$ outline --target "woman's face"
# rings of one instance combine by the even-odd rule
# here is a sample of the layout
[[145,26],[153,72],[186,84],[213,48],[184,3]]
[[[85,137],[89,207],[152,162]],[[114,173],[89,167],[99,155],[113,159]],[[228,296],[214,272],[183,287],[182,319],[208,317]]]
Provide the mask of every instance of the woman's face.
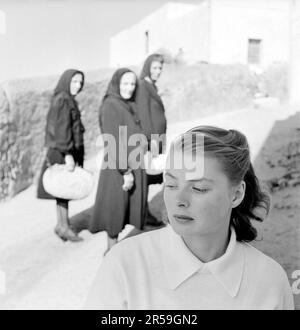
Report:
[[77,95],[81,88],[82,87],[83,79],[82,75],[79,72],[72,77],[70,85],[70,92],[73,96]]
[[[223,171],[220,162],[215,158],[202,156],[197,159],[202,165],[194,171],[187,174],[187,170],[171,168],[166,170],[164,177],[165,181],[164,198],[170,224],[177,233],[182,237],[195,235],[199,236],[211,234],[215,234],[219,232],[227,232],[229,225],[233,199],[235,191],[229,180]],[[183,153],[176,147],[174,153]],[[177,154],[175,157],[181,156]]]
[[124,74],[123,74],[120,81],[120,95],[125,99],[130,99],[132,96],[135,90],[136,86],[136,77],[134,73],[132,72],[128,72]]
[[163,64],[161,62],[157,61],[153,61],[151,64],[150,69],[150,77],[152,81],[156,82],[160,76],[163,68]]

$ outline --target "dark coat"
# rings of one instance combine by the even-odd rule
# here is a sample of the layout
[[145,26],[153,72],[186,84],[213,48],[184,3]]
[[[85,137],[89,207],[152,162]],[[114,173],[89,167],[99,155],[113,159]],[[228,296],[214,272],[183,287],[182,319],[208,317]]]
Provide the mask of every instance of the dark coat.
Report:
[[139,86],[137,90],[136,101],[138,107],[138,111],[141,121],[141,125],[149,141],[152,134],[165,134],[167,125],[164,106],[160,96],[158,95],[157,88],[154,81],[151,80],[151,66],[153,62],[157,61],[163,63],[163,57],[158,54],[150,54],[145,61],[140,75]]
[[139,81],[139,86],[137,91],[136,100],[137,105],[138,109],[138,113],[141,121],[141,125],[146,135],[148,140],[150,140],[152,134],[157,134],[161,135],[166,133],[167,124],[166,119],[164,106],[160,97],[157,92],[156,86],[153,84],[143,79]]
[[[100,109],[100,121],[101,133],[105,133],[113,135],[117,143],[116,158],[111,153],[113,163],[116,169],[106,168],[102,167],[99,180],[97,193],[92,218],[89,227],[90,232],[94,233],[105,230],[110,237],[116,237],[122,230],[126,224],[130,224],[142,230],[144,224],[147,199],[147,176],[145,170],[140,168],[131,170],[135,180],[133,188],[128,192],[122,189],[124,173],[130,168],[130,161],[128,157],[130,153],[135,147],[128,146],[128,139],[134,134],[141,133],[141,129],[139,120],[137,116],[133,102],[122,99],[118,92],[119,81],[122,75],[129,70],[120,69],[114,75]],[[127,130],[127,140],[123,139],[119,142],[119,126],[126,126]],[[120,152],[125,155],[122,159],[118,156]],[[106,151],[110,152],[109,147]],[[123,165],[125,161],[126,166]]]
[[64,154],[73,154],[74,150],[79,149],[84,145],[84,132],[85,130],[81,120],[81,115],[76,102],[75,99],[64,92],[61,92],[53,97],[47,119],[45,142],[45,147],[56,149],[60,151]]
[[[151,139],[151,134],[159,134],[160,138],[159,149],[159,153],[163,152],[166,146],[166,135],[167,123],[164,106],[160,96],[158,94],[156,85],[151,79],[151,66],[152,62],[157,61],[163,63],[163,57],[158,54],[150,54],[147,58],[143,66],[140,76],[139,84],[136,95],[136,101],[138,108],[138,113],[140,118],[143,131],[149,143]],[[152,184],[161,183],[163,182],[163,177],[162,173],[157,175],[152,175],[148,176],[148,185]],[[150,142],[147,149],[150,149]]]
[[80,166],[83,166],[84,154],[84,127],[81,120],[81,115],[76,101],[70,93],[70,85],[72,77],[77,73],[84,74],[76,70],[67,70],[61,77],[58,83],[51,101],[50,108],[47,117],[45,140],[45,145],[48,149],[46,158],[43,164],[38,185],[37,197],[43,199],[56,199],[44,190],[42,179],[44,173],[49,165],[65,163],[65,154],[71,154],[74,158],[75,162]]

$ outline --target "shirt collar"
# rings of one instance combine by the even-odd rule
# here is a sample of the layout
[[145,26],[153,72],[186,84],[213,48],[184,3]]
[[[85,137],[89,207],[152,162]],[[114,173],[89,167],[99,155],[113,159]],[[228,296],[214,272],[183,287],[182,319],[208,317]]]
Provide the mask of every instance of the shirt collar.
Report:
[[206,263],[201,262],[187,247],[181,237],[177,235],[169,224],[165,229],[167,234],[167,238],[164,234],[162,243],[163,249],[163,265],[166,277],[171,288],[174,290],[190,277],[199,271],[209,271],[215,278],[225,289],[231,297],[235,297],[239,290],[243,275],[244,269],[245,258],[244,256],[243,245],[236,241],[236,235],[233,227],[231,230],[231,235],[229,243],[225,253],[221,257]]

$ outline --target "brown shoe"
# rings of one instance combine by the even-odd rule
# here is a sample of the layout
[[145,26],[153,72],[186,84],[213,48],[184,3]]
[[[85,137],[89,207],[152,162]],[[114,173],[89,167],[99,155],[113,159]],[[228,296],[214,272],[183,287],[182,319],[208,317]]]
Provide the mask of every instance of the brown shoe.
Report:
[[54,233],[64,242],[68,241],[66,240],[68,239],[64,236],[62,231],[60,227],[56,226],[54,230]]
[[69,228],[63,233],[63,234],[66,239],[71,242],[79,242],[83,241],[83,238],[79,236],[75,233]]
[[65,229],[62,229],[56,226],[54,231],[57,236],[64,242],[68,241],[73,242],[79,242],[83,241],[83,238],[79,236],[75,233],[69,228]]

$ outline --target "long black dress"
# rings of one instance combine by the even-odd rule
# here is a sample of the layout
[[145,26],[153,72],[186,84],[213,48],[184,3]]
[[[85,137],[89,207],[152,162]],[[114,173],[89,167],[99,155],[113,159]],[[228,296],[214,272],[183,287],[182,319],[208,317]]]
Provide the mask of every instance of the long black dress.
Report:
[[[116,157],[112,157],[115,169],[101,167],[101,169],[96,198],[93,212],[89,227],[90,232],[95,233],[105,230],[111,238],[115,238],[122,230],[126,224],[130,224],[141,230],[144,224],[147,199],[147,176],[145,170],[141,168],[133,169],[132,172],[134,176],[134,187],[128,192],[122,190],[123,180],[123,176],[128,170],[131,164],[127,157],[135,147],[128,146],[128,139],[134,134],[141,133],[140,122],[134,106],[134,102],[123,99],[119,93],[119,86],[122,75],[127,72],[132,72],[127,69],[118,69],[114,75],[100,109],[100,126],[102,134],[110,134],[115,138],[116,144]],[[127,130],[127,139],[123,139],[119,141],[119,126],[125,126]],[[123,162],[128,163],[128,166],[122,167]],[[126,155],[123,158],[118,156],[119,154]],[[108,147],[108,154],[111,149]],[[145,151],[146,145],[143,148]]]
[[[157,55],[152,53],[146,60],[143,67],[140,77],[138,89],[137,88],[136,102],[138,109],[138,113],[141,121],[141,125],[144,133],[150,143],[151,134],[157,134],[161,137],[164,137],[159,144],[159,153],[163,153],[166,143],[166,137],[167,123],[164,106],[161,98],[158,93],[155,83],[151,81],[150,76],[150,69],[152,62],[156,60]],[[158,175],[153,175],[149,176],[148,180],[148,184],[157,183],[163,183],[163,174]]]
[[65,155],[69,154],[73,156],[75,162],[82,167],[84,159],[84,127],[81,121],[81,117],[76,100],[74,98],[70,93],[70,85],[72,77],[79,72],[84,77],[83,73],[79,71],[70,69],[64,72],[59,81],[53,95],[47,118],[45,141],[45,145],[48,149],[47,154],[42,167],[39,179],[37,193],[37,197],[41,199],[57,199],[57,198],[47,193],[44,189],[42,179],[44,173],[49,165],[65,163]]

